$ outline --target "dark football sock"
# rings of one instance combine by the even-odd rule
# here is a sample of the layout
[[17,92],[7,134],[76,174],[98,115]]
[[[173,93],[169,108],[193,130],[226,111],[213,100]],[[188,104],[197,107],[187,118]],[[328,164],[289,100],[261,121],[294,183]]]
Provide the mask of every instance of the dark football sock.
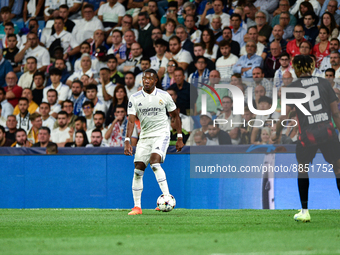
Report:
[[308,173],[299,173],[298,178],[298,186],[299,190],[300,198],[302,209],[308,209],[308,198],[309,180]]
[[338,174],[336,174],[336,178],[337,186],[340,194],[340,173]]

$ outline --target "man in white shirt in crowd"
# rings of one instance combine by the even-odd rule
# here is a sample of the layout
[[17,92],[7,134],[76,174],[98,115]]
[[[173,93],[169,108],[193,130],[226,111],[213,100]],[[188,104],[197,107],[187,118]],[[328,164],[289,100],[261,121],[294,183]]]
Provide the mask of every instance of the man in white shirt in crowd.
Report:
[[47,68],[47,67],[50,63],[50,55],[46,48],[43,47],[39,45],[39,40],[36,33],[30,32],[27,36],[27,41],[25,45],[21,46],[20,52],[15,56],[15,62],[21,62],[22,60],[23,64],[25,64],[27,60],[28,57],[32,56],[36,58],[37,60],[37,67],[39,71],[41,71],[46,72]]
[[88,147],[109,147],[104,141],[102,133],[100,129],[94,129],[91,134],[91,143],[85,146]]
[[54,118],[56,119],[58,114],[61,110],[61,106],[58,102],[58,93],[54,88],[53,90],[52,88],[47,91],[47,102],[48,102],[50,106],[50,110],[49,114]]
[[128,98],[133,94],[138,91],[138,87],[135,86],[135,77],[134,73],[130,72],[127,72],[125,75],[125,88],[127,92],[127,96]]
[[6,120],[9,114],[10,115],[12,114],[14,109],[12,105],[12,104],[9,103],[6,98],[6,92],[4,88],[2,87],[0,87],[0,103],[2,107],[2,115]]
[[75,72],[67,79],[66,84],[67,85],[70,87],[71,87],[73,81],[77,79],[81,79],[81,78],[85,73],[91,79],[90,82],[91,83],[96,84],[98,83],[96,79],[98,75],[97,71],[92,68],[92,62],[91,57],[89,54],[85,53],[83,53],[80,60],[81,70],[79,70]]
[[[174,36],[170,38],[169,43],[170,52],[166,52],[162,61],[161,67],[160,68],[158,72],[158,77],[162,78],[164,74],[168,63],[170,59],[173,59],[177,61],[178,65],[178,67],[180,67],[184,70],[186,70],[188,66],[193,60],[191,54],[187,51],[181,48],[181,42],[179,37],[175,36]],[[187,71],[185,73],[187,76]]]
[[107,144],[107,140],[104,138],[107,131],[107,128],[104,128],[105,118],[105,113],[101,111],[98,111],[93,114],[94,126],[93,128],[89,129],[87,129],[87,134],[89,141],[90,144],[91,142],[91,135],[93,130],[97,129],[101,130],[103,139],[103,143]]
[[25,130],[26,132],[26,133],[31,129],[32,125],[30,120],[29,119],[30,113],[28,112],[29,102],[27,98],[23,98],[23,97],[19,99],[18,108],[19,106],[19,111],[20,111],[18,115],[16,115],[17,122],[17,126],[18,130],[20,128]]
[[62,72],[58,68],[54,68],[49,71],[52,84],[51,85],[44,88],[43,95],[44,95],[43,100],[45,102],[47,102],[47,93],[50,89],[54,89],[56,90],[58,94],[59,104],[67,99],[69,92],[69,87],[61,83],[60,80],[62,76]]
[[107,3],[101,5],[98,11],[98,18],[102,21],[105,28],[107,30],[114,28],[117,26],[121,26],[122,24],[122,19],[126,12],[125,8],[121,3],[116,0],[107,0]]
[[[41,113],[43,123],[42,124],[43,127],[47,127],[51,130],[53,129],[54,125],[54,124],[56,120],[54,117],[50,116],[50,104],[46,102],[42,102],[40,105],[39,110],[40,115]],[[55,116],[57,114],[56,112]]]
[[82,106],[83,115],[86,119],[86,122],[87,130],[93,129],[95,127],[93,117],[94,108],[94,104],[90,101],[85,101]]
[[161,39],[157,39],[154,43],[155,51],[156,51],[156,55],[150,58],[151,62],[151,68],[155,70],[156,71],[158,71],[160,67],[166,51],[167,47],[167,43],[165,40]]
[[150,58],[148,57],[143,57],[141,60],[141,71],[140,73],[136,75],[135,82],[135,87],[138,89],[139,86],[142,86],[142,82],[143,72],[148,69],[150,68],[151,64]]
[[110,80],[110,72],[109,68],[105,67],[103,68],[101,68],[99,73],[100,79],[99,77],[100,82],[101,83],[97,85],[98,91],[97,95],[98,99],[106,104],[106,108],[110,108],[109,107],[111,103],[115,87],[116,87]]
[[[245,36],[245,40],[243,41],[247,42],[250,40],[252,40],[256,42],[257,48],[256,55],[261,56],[265,47],[265,45],[258,41],[258,31],[256,26],[252,26],[254,27],[248,27],[248,31],[246,35]],[[240,54],[241,56],[247,54],[246,50],[246,46],[245,44],[242,48],[241,46]]]
[[68,116],[67,112],[63,111],[60,111],[58,114],[57,120],[59,127],[55,129],[52,130],[51,135],[51,141],[57,144],[59,148],[60,147],[64,147],[67,139],[71,138],[70,137],[69,131],[70,129],[67,125],[67,116]]
[[26,59],[26,63],[25,67],[27,70],[25,73],[20,76],[20,78],[18,82],[18,86],[22,87],[23,89],[25,88],[29,88],[32,90],[36,88],[35,84],[33,80],[33,76],[37,70],[37,60],[35,57],[31,56]]
[[92,102],[94,106],[94,113],[97,111],[101,111],[106,112],[106,107],[105,103],[100,100],[99,99],[97,95],[98,91],[98,89],[97,85],[93,84],[89,84],[86,88],[86,96],[87,100]]
[[[227,14],[223,12],[224,5],[222,0],[214,0],[213,3],[208,2],[205,7],[203,14],[202,13],[201,18],[200,25],[206,25],[210,24],[210,29],[213,29],[211,25],[212,20],[214,15],[219,15],[222,21],[222,27],[229,26],[230,24],[230,15]],[[207,15],[207,11],[211,9],[213,8],[215,13]]]
[[89,4],[86,4],[83,9],[83,14],[84,18],[79,21],[74,28],[72,32],[72,36],[78,43],[79,44],[84,41],[92,37],[93,33],[98,29],[104,30],[104,27],[101,21],[96,17],[94,13],[94,9],[93,5]]
[[239,58],[233,54],[231,53],[231,49],[230,45],[227,41],[223,40],[219,43],[220,50],[222,54],[222,57],[218,58],[216,62],[216,70],[219,71],[222,79],[229,82],[233,73],[233,66],[235,65]]

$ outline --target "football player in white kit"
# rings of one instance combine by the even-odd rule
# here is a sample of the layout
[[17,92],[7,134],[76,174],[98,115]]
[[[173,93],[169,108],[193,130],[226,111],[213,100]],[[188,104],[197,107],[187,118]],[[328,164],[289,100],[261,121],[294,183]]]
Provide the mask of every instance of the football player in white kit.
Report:
[[166,110],[170,113],[171,117],[175,119],[178,134],[177,136],[176,149],[180,152],[184,145],[181,130],[181,122],[174,102],[168,92],[156,88],[156,84],[159,82],[157,72],[152,69],[147,69],[144,73],[142,78],[143,84],[143,89],[131,95],[128,104],[128,121],[127,132],[125,140],[124,155],[132,155],[133,150],[130,144],[130,140],[135,123],[136,115],[139,119],[141,124],[141,129],[140,138],[137,144],[136,149],[134,162],[135,166],[132,188],[134,203],[134,207],[128,215],[135,215],[142,214],[141,203],[141,195],[143,188],[143,177],[145,168],[149,163],[154,173],[161,190],[164,195],[170,194],[165,173],[160,164],[164,161],[169,144],[170,138],[170,129]]

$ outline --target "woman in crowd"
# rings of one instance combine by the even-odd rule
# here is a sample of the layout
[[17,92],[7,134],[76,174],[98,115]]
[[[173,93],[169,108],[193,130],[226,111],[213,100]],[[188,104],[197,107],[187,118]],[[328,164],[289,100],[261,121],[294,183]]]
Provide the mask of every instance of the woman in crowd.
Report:
[[215,62],[216,60],[217,53],[219,48],[217,44],[216,45],[216,40],[214,34],[214,32],[210,29],[204,29],[201,35],[201,40],[200,40],[204,45],[205,43],[205,50],[204,57],[205,57]]
[[111,103],[106,115],[105,126],[109,126],[115,118],[114,114],[116,109],[117,105],[123,105],[127,110],[128,99],[126,90],[124,86],[122,85],[117,85],[115,88],[112,100],[112,103]]
[[66,143],[65,146],[66,147],[86,147],[87,144],[89,144],[86,132],[83,130],[77,130],[75,134],[75,142],[70,143]]
[[[307,1],[305,1],[300,4],[299,10],[295,15],[297,22],[297,24],[304,25],[304,15],[307,11],[311,11],[315,13],[312,4]],[[315,20],[315,24],[319,23],[318,22],[318,20]],[[313,15],[316,17],[317,17],[317,15]]]
[[314,46],[313,50],[313,54],[316,56],[316,67],[319,67],[324,57],[329,55],[330,54],[329,49],[330,43],[328,39],[329,37],[329,29],[326,27],[321,27],[319,30],[319,34],[320,42]]
[[260,144],[269,144],[271,135],[271,129],[268,127],[264,127],[263,129],[262,127],[261,134],[261,142],[258,143]]
[[[333,38],[337,38],[339,34],[338,26],[337,25],[334,17],[331,13],[327,12],[326,12],[322,15],[321,20],[321,24],[319,27],[319,32],[321,28],[326,27],[329,31],[328,38],[326,39],[330,40]],[[316,39],[316,43],[320,43],[321,41],[320,34]]]
[[177,62],[174,60],[170,60],[168,63],[167,67],[167,71],[163,78],[162,82],[162,86],[163,90],[167,90],[174,82],[175,84],[174,77],[174,71],[178,66]]

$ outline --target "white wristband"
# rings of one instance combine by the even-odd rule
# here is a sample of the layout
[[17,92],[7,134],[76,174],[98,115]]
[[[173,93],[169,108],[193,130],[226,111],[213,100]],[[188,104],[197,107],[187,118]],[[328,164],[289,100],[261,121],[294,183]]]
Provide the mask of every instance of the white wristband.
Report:
[[130,138],[128,137],[125,138],[125,143],[126,141],[130,142]]
[[183,138],[183,135],[181,134],[177,134],[177,138]]

